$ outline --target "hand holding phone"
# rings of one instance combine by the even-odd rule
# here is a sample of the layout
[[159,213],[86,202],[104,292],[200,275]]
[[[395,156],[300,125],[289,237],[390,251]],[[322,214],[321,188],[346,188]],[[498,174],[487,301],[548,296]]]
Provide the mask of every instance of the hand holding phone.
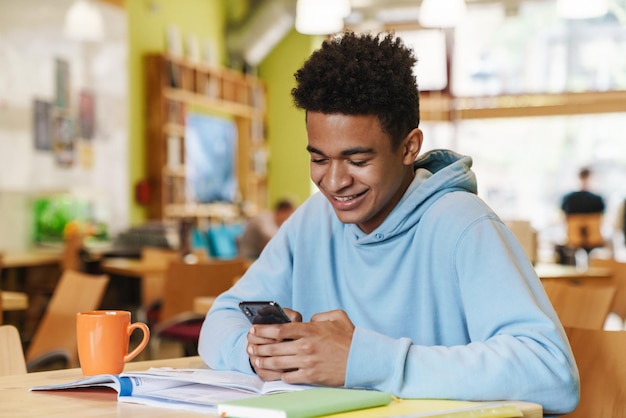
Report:
[[244,301],[239,303],[239,307],[252,324],[278,324],[291,322],[291,320],[279,305],[278,303],[271,301]]

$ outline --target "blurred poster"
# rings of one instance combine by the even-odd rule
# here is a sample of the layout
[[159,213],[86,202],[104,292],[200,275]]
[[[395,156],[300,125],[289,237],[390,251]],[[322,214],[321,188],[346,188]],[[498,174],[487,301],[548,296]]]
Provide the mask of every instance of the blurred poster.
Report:
[[63,59],[57,58],[55,60],[55,80],[56,102],[56,107],[65,109],[69,107],[70,97],[69,74],[69,63]]
[[194,201],[198,203],[207,203],[219,201],[231,202],[235,200],[237,189],[237,179],[235,174],[237,130],[233,121],[221,118],[191,113],[187,116],[185,136],[185,163],[187,190],[190,190]]
[[93,93],[89,91],[84,90],[80,92],[79,101],[79,131],[81,139],[89,140],[93,139],[95,127],[95,106]]
[[74,146],[75,146],[74,123],[72,119],[62,114],[58,114],[53,118],[52,125],[53,150],[57,164],[64,167],[69,167],[74,164],[75,154]]
[[51,130],[50,121],[50,115],[51,103],[46,101],[35,99],[33,103],[33,120],[34,146],[35,150],[48,151],[52,150]]

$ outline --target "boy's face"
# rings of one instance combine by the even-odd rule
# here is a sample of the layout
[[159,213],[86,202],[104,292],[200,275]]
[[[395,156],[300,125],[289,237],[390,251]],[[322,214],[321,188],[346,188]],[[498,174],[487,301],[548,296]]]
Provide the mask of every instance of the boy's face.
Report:
[[401,198],[414,177],[413,163],[419,152],[422,141],[422,132],[416,128],[405,138],[400,146],[393,150],[390,137],[382,130],[377,115],[365,115],[324,114],[317,112],[307,112],[308,151],[311,157],[311,178],[332,205],[337,216],[342,222],[357,224],[363,232],[370,233],[381,224]]

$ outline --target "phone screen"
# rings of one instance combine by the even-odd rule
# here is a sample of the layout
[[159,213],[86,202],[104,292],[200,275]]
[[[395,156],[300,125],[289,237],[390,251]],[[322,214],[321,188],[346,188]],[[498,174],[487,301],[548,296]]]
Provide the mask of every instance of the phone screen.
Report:
[[245,302],[240,302],[239,307],[252,324],[278,324],[291,322],[289,318],[277,302],[257,302],[243,301]]

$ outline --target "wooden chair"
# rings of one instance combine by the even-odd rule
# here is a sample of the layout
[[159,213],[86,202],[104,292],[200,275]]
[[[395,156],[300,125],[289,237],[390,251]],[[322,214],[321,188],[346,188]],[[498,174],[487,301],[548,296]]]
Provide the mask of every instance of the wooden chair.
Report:
[[533,228],[530,222],[526,220],[509,220],[504,223],[517,239],[522,247],[527,256],[533,265],[537,263],[537,233]]
[[613,283],[616,287],[617,291],[610,311],[615,313],[624,321],[626,321],[626,262],[620,262],[613,259],[590,258],[590,267],[600,267],[609,268],[613,272],[612,279]]
[[0,328],[0,376],[4,375],[25,374],[27,371],[26,364],[19,334],[17,328],[11,325],[2,325]]
[[615,286],[587,285],[576,285],[551,281],[542,283],[546,292],[563,326],[568,326],[593,329],[602,329],[612,303],[615,296],[616,290]]
[[72,270],[66,270],[62,275],[54,291],[41,320],[26,351],[27,367],[29,371],[41,368],[50,358],[59,359],[69,367],[78,367],[78,360],[76,334],[76,312],[94,310],[98,308],[109,281],[109,277],[105,275],[90,275]]
[[626,382],[626,358],[624,349],[626,345],[626,331],[615,331],[595,330],[570,327],[565,327],[566,332],[577,364],[580,376],[580,403],[574,412],[566,415],[564,417],[577,418],[626,418],[626,392],[623,387]]
[[567,246],[574,248],[582,248],[589,251],[595,248],[604,247],[605,241],[601,233],[602,213],[592,213],[590,214],[575,214],[567,215],[566,219],[567,229]]
[[[146,273],[141,280],[141,289],[142,309],[148,309],[152,305],[162,300],[164,291],[165,281],[165,274],[161,272]],[[141,250],[141,261],[148,264],[162,267],[163,271],[166,271],[168,264],[174,261],[180,260],[180,255],[178,251],[155,247],[143,247]]]
[[194,299],[198,296],[217,296],[231,287],[235,279],[243,275],[249,265],[249,261],[242,259],[232,260],[214,260],[189,264],[182,261],[177,261],[170,263],[167,272],[163,299],[158,321],[152,331],[151,350],[154,356],[159,346],[159,338],[182,342],[186,355],[195,355],[197,351],[197,346],[200,329],[205,315],[194,312]]

